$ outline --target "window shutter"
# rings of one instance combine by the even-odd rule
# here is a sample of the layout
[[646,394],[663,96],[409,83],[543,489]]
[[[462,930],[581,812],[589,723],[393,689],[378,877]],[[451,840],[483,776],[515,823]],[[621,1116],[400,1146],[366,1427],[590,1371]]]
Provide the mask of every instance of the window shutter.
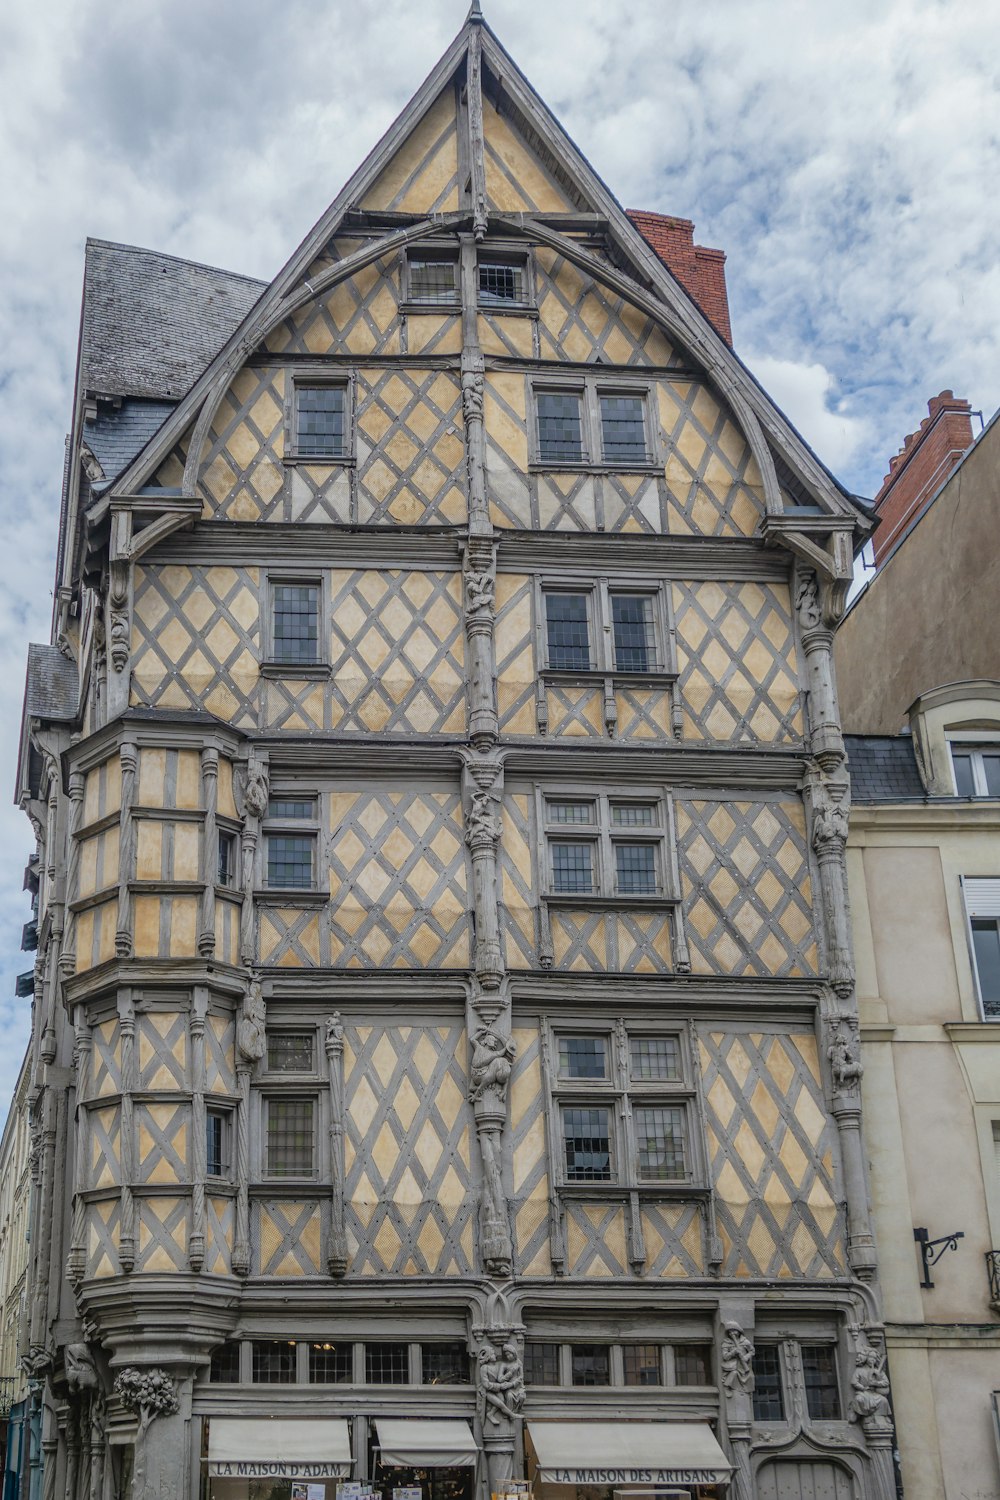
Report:
[[1000,878],[979,878],[963,877],[962,881],[967,912],[970,918],[1000,918]]

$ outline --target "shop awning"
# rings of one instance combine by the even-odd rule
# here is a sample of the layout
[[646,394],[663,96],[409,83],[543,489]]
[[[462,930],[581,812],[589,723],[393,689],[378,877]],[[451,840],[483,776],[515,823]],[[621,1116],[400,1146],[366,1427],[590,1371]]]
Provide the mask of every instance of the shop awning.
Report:
[[401,1419],[377,1417],[375,1421],[383,1466],[424,1468],[475,1465],[479,1450],[468,1421],[459,1419]]
[[584,1422],[530,1421],[528,1425],[538,1464],[537,1479],[543,1483],[629,1487],[659,1486],[669,1484],[726,1483],[732,1469],[708,1424],[696,1422]]
[[213,1416],[209,1423],[208,1472],[212,1476],[243,1478],[334,1479],[347,1477],[350,1472],[352,1457],[348,1424],[344,1419],[265,1417],[230,1418]]

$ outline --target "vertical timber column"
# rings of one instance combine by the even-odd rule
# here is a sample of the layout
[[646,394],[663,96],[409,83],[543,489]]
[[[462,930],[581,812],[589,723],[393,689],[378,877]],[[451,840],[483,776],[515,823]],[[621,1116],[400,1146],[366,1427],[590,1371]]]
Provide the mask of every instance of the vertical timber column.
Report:
[[494,631],[497,552],[486,491],[484,403],[485,382],[484,361],[478,338],[478,274],[476,244],[466,235],[462,240],[461,261],[463,340],[461,378],[466,450],[469,513],[468,538],[463,557],[466,635],[469,659],[468,678],[471,741],[478,750],[487,751],[499,735],[496,704]]
[[250,1154],[249,1145],[251,1078],[266,1049],[266,1010],[259,977],[251,973],[236,1024],[236,1055],[239,1102],[237,1111],[236,1188],[235,1236],[232,1258],[233,1274],[243,1277],[249,1276],[251,1262],[249,1199]]
[[79,894],[80,842],[79,838],[85,782],[83,773],[76,771],[70,773],[68,787],[70,803],[67,837],[66,910],[62,951],[59,960],[59,972],[63,981],[67,980],[75,973],[76,961],[76,921],[74,906]]
[[345,1276],[348,1266],[347,1244],[344,1216],[345,1171],[344,1160],[344,1093],[343,1070],[344,1032],[340,1014],[336,1011],[326,1020],[325,1049],[328,1067],[330,1097],[329,1104],[329,1169],[331,1188],[331,1225],[327,1256],[328,1273],[332,1278]]
[[207,1174],[207,1124],[205,1094],[205,1032],[209,995],[205,986],[194,986],[189,1028],[190,1040],[189,1046],[192,1093],[191,1125],[193,1136],[191,1153],[192,1171],[192,1217],[188,1256],[190,1268],[197,1272],[203,1268],[205,1248],[205,1186]]
[[804,775],[802,791],[809,818],[811,847],[815,857],[824,927],[831,996],[824,1004],[824,1024],[832,1038],[827,1050],[835,1083],[831,1109],[839,1127],[847,1209],[848,1257],[852,1269],[861,1279],[872,1280],[876,1269],[876,1255],[871,1224],[871,1207],[861,1130],[860,1092],[837,1076],[842,1061],[834,1054],[834,1039],[857,1027],[857,1003],[847,890],[846,845],[849,830],[850,784],[836,698],[832,659],[834,611],[842,592],[826,585],[822,590],[816,572],[800,570],[796,583],[795,599],[799,628],[809,674],[809,740],[811,756]]
[[200,923],[197,943],[199,955],[208,958],[214,956],[216,943],[215,932],[215,888],[218,871],[218,849],[217,818],[219,757],[216,748],[206,747],[201,754],[202,788],[202,799],[205,812],[202,836],[202,860],[201,879],[203,884],[200,915]]
[[121,782],[118,912],[115,942],[116,956],[120,959],[128,959],[133,955],[131,883],[135,866],[135,831],[134,808],[138,754],[135,744],[125,742],[120,746]]
[[486,191],[482,86],[482,47],[479,27],[484,20],[476,4],[469,18],[472,23],[467,60],[468,118],[470,143],[469,158],[472,193],[473,229],[475,240],[480,242],[488,232],[488,211]]
[[122,1086],[120,1134],[121,1175],[122,1179],[120,1213],[119,1257],[122,1272],[127,1274],[133,1270],[135,1257],[135,1212],[132,1186],[135,1176],[134,1109],[133,1097],[137,1084],[135,1048],[135,1012],[132,991],[124,990],[119,993],[118,1007],[121,1041],[121,1064]]
[[86,1266],[86,1202],[84,1196],[87,1179],[87,1165],[89,1158],[89,1112],[87,1102],[89,1096],[92,1058],[92,1035],[84,1004],[77,1004],[74,1020],[74,1042],[76,1085],[76,1129],[74,1178],[73,1185],[71,1243],[67,1260],[67,1278],[76,1289],[84,1280]]
[[719,1304],[720,1336],[720,1371],[728,1439],[734,1470],[731,1481],[730,1500],[754,1500],[750,1455],[753,1413],[752,1400],[754,1381],[752,1366],[754,1351],[752,1335],[754,1326],[754,1311],[752,1302],[722,1297]]
[[238,788],[238,807],[243,822],[242,835],[242,878],[243,904],[241,913],[240,946],[241,963],[248,966],[254,963],[256,956],[256,933],[254,899],[256,855],[262,821],[267,811],[269,792],[268,768],[261,758],[252,753]]
[[107,696],[107,716],[110,720],[124,713],[129,705],[130,683],[132,569],[128,554],[131,538],[131,515],[129,511],[112,508],[106,636],[111,667]]

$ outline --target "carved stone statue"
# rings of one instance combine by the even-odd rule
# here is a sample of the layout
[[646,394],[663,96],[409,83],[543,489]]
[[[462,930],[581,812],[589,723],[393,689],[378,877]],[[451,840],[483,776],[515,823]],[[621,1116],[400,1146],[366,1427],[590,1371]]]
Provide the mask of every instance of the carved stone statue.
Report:
[[504,1102],[517,1049],[513,1038],[504,1038],[490,1026],[483,1026],[476,1032],[471,1067],[470,1101],[474,1103],[491,1091],[494,1095],[499,1106]]
[[470,613],[482,608],[493,609],[495,600],[495,579],[491,571],[484,569],[472,569],[466,575],[465,581],[467,608]]
[[877,1350],[865,1340],[855,1352],[856,1368],[851,1378],[852,1396],[849,1415],[851,1421],[860,1421],[866,1433],[884,1432],[892,1428],[889,1400],[889,1382],[884,1370],[884,1361]]
[[467,842],[482,841],[498,842],[502,832],[502,823],[495,810],[499,803],[499,798],[492,792],[481,790],[473,792],[467,820],[466,837]]
[[[163,1369],[127,1367],[119,1372],[114,1383],[114,1390],[124,1408],[138,1417],[135,1447],[132,1493],[136,1500],[143,1500],[147,1487],[146,1435],[151,1424],[157,1417],[174,1415],[180,1407],[173,1381]],[[151,1484],[150,1490],[157,1488]]]
[[860,1044],[856,1031],[848,1019],[841,1019],[836,1024],[827,1051],[835,1084],[840,1091],[851,1092],[855,1090],[863,1074],[863,1066],[860,1054]]
[[752,1366],[754,1346],[739,1324],[729,1320],[725,1325],[726,1333],[722,1343],[721,1356],[722,1385],[731,1397],[739,1391],[750,1395],[755,1387]]
[[325,1025],[325,1045],[328,1050],[332,1047],[336,1049],[342,1048],[344,1039],[344,1029],[340,1012],[333,1012],[327,1019]]
[[841,848],[846,844],[849,830],[850,799],[849,784],[845,776],[838,778],[826,775],[814,765],[806,780],[812,811],[812,845],[818,855],[831,848]]
[[800,625],[803,629],[814,628],[821,624],[822,617],[819,599],[819,590],[816,574],[810,571],[799,574],[796,586],[795,605]]
[[481,420],[483,415],[484,391],[484,378],[481,371],[467,368],[462,375],[461,381],[463,413],[466,424],[475,419]]
[[266,1006],[263,997],[259,976],[253,975],[242,1003],[236,1037],[238,1055],[246,1062],[259,1062],[264,1055],[265,1039]]
[[67,1385],[71,1393],[76,1394],[98,1390],[100,1386],[100,1380],[93,1357],[87,1344],[81,1342],[68,1344],[64,1351],[64,1363]]
[[522,1365],[514,1341],[507,1339],[485,1342],[478,1355],[478,1382],[484,1422],[494,1426],[515,1420],[521,1409],[525,1396]]

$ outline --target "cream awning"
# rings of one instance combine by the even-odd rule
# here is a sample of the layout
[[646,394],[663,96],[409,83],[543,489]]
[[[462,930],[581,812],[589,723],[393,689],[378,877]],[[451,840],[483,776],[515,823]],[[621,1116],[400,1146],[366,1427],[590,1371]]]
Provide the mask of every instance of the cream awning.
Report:
[[216,1477],[312,1479],[346,1478],[350,1472],[352,1457],[348,1425],[345,1419],[316,1418],[256,1417],[234,1418],[212,1416],[209,1424],[208,1473]]
[[389,1467],[421,1468],[476,1465],[479,1449],[468,1421],[460,1419],[401,1419],[379,1417],[375,1419],[382,1464]]
[[701,1422],[671,1422],[529,1421],[528,1425],[538,1464],[538,1480],[543,1483],[629,1487],[659,1486],[668,1484],[727,1483],[732,1469],[708,1425]]

